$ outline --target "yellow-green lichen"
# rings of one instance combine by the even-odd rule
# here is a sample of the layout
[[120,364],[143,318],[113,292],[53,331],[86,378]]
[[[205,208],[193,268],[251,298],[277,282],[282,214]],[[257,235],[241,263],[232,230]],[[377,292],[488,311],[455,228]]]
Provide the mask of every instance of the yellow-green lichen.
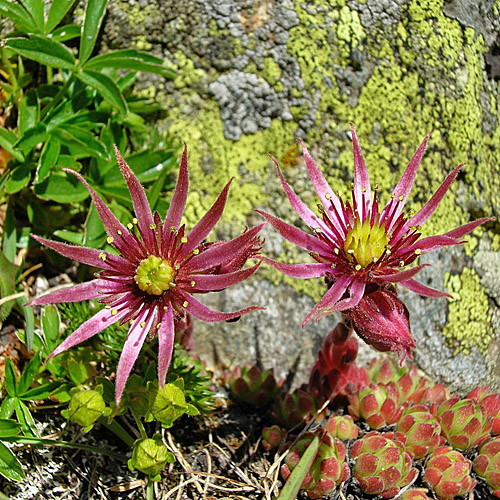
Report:
[[186,57],[184,53],[178,50],[175,54],[175,60],[177,64],[177,74],[173,82],[174,87],[177,89],[182,89],[186,87],[189,87],[197,83],[205,76],[205,72],[201,69],[195,68],[194,61]]
[[130,28],[134,28],[138,25],[142,23],[147,19],[155,16],[159,9],[159,5],[155,2],[152,4],[144,6],[140,6],[139,4],[131,5],[128,1],[116,0],[114,2],[115,6],[123,12],[127,14],[127,18],[128,22]]
[[472,269],[466,266],[460,275],[445,275],[445,283],[449,291],[455,299],[449,303],[448,320],[443,330],[443,336],[447,339],[447,343],[455,355],[459,352],[469,354],[475,345],[485,356],[492,338],[492,327],[488,320],[488,297],[481,285],[479,275]]
[[365,34],[357,11],[349,9],[349,7],[345,6],[340,9],[339,17],[336,29],[336,33],[342,53],[343,59],[348,59],[351,52],[359,47],[366,35]]

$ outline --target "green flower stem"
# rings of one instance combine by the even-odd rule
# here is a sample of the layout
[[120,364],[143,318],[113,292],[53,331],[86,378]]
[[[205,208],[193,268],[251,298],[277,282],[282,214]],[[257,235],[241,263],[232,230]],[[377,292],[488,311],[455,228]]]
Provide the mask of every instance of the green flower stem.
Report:
[[53,82],[53,71],[52,67],[48,66],[46,66],[46,72],[47,80],[47,84],[51,85]]
[[121,454],[102,448],[83,444],[66,442],[28,436],[5,436],[0,439],[4,442],[10,442],[20,444],[54,446],[64,447],[78,449],[109,456],[121,461],[126,462],[127,458]]
[[17,88],[18,82],[17,78],[12,68],[12,66],[4,48],[0,48],[1,58],[3,65],[7,71],[8,72],[9,78],[11,85],[15,88]]
[[141,436],[142,439],[148,438],[148,436],[146,432],[143,424],[140,418],[133,407],[129,407]]
[[62,99],[67,90],[75,78],[75,74],[73,72],[61,88],[56,95],[52,100],[41,112],[40,116],[41,122],[50,111],[56,107]]
[[154,500],[155,497],[154,492],[154,483],[149,476],[148,479],[146,490],[146,500]]
[[136,439],[134,439],[114,418],[109,424],[106,417],[100,417],[98,420],[100,424],[104,425],[106,427],[124,442],[128,446],[132,447]]

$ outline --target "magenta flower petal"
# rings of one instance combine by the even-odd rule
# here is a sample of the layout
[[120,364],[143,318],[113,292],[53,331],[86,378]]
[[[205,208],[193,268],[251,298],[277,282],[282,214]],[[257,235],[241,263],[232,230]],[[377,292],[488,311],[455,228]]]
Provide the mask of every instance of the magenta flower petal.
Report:
[[164,387],[166,378],[166,374],[171,360],[173,349],[175,333],[174,326],[174,321],[172,307],[170,301],[167,307],[167,311],[163,311],[160,320],[160,324],[158,328],[158,343],[159,347],[158,360],[158,378],[160,387]]
[[486,218],[482,218],[472,222],[463,225],[444,234],[447,236],[458,239],[462,238],[466,234],[470,232],[480,225],[487,222],[495,220],[495,217],[488,217]]
[[82,182],[89,192],[96,208],[103,225],[110,240],[123,256],[130,260],[140,260],[144,254],[144,249],[140,241],[133,237],[121,223],[87,182],[79,173],[69,169],[62,169],[78,178]]
[[426,147],[429,138],[431,134],[429,133],[424,139],[422,143],[410,161],[401,179],[393,192],[393,195],[388,203],[382,212],[381,217],[382,221],[391,214],[391,221],[386,230],[391,230],[394,224],[404,208],[404,203],[405,203],[413,185],[415,177]]
[[428,202],[406,224],[407,228],[412,225],[415,226],[421,225],[427,221],[429,217],[433,214],[437,207],[461,169],[466,164],[460,164],[450,173]]
[[229,273],[219,274],[198,274],[200,275],[193,274],[189,276],[190,281],[189,283],[197,292],[202,291],[222,290],[230,286],[232,286],[244,280],[253,274],[257,270],[261,263],[260,261],[257,264],[251,267]]
[[103,292],[115,291],[117,288],[117,284],[111,284],[104,280],[98,279],[88,282],[73,286],[65,287],[32,300],[27,304],[33,306],[52,303],[73,302],[79,302],[98,298]]
[[[425,296],[440,297],[449,295],[421,284],[412,279],[425,265],[410,267],[420,255],[446,246],[463,244],[462,237],[479,225],[491,219],[485,218],[452,230],[442,235],[421,238],[421,226],[433,213],[459,172],[461,165],[452,171],[421,210],[415,215],[403,211],[430,136],[426,136],[414,154],[385,207],[380,210],[377,189],[372,196],[368,172],[354,127],[351,124],[354,166],[354,183],[351,199],[343,201],[328,184],[301,141],[305,161],[311,181],[320,201],[318,217],[303,203],[287,183],[277,162],[273,157],[284,190],[293,208],[311,229],[313,234],[308,234],[265,212],[257,211],[271,223],[285,239],[307,250],[317,263],[313,264],[281,264],[266,258],[266,262],[288,275],[299,278],[324,277],[329,289],[305,319],[303,325],[315,315],[317,319],[340,310],[347,317],[352,310],[359,313],[358,319],[380,308],[378,320],[368,334],[357,331],[365,340],[381,350],[393,349],[408,355],[414,344],[410,334],[404,305],[397,299],[395,290],[391,283],[399,283],[410,290]],[[392,317],[396,323],[393,329],[390,324]]]
[[135,270],[135,266],[122,257],[111,253],[94,249],[66,244],[49,240],[35,235],[31,235],[34,239],[64,256],[68,258],[76,260],[80,262],[91,266],[98,267],[112,271],[118,269],[125,269],[133,273]]
[[413,279],[407,280],[398,282],[403,286],[409,290],[414,292],[420,295],[437,298],[442,297],[454,298],[449,294],[424,285],[420,283]]
[[251,267],[244,267],[248,259],[258,257],[263,243],[257,235],[265,223],[244,233],[233,240],[209,242],[203,241],[220,218],[223,210],[231,180],[225,187],[211,208],[186,236],[185,227],[180,225],[187,197],[188,181],[187,147],[185,146],[181,162],[178,181],[170,207],[164,222],[158,213],[152,213],[143,187],[117,150],[117,160],[130,192],[136,216],[133,223],[138,225],[138,235],[123,226],[79,173],[72,172],[88,189],[108,235],[109,242],[121,255],[89,248],[73,246],[33,236],[36,240],[67,257],[102,269],[97,280],[52,293],[34,300],[31,304],[41,304],[68,301],[86,300],[95,298],[106,307],[84,323],[74,332],[52,353],[52,357],[82,342],[117,321],[123,324],[132,322],[117,368],[116,399],[119,402],[130,373],[148,333],[158,338],[159,350],[158,372],[160,385],[164,385],[177,328],[185,332],[190,315],[213,322],[233,319],[254,310],[263,308],[253,306],[231,313],[220,313],[210,310],[190,294],[217,291],[238,283],[255,272],[261,261]]
[[153,248],[155,236],[152,230],[155,226],[150,206],[143,188],[139,181],[121,155],[115,145],[114,147],[115,153],[120,169],[129,189],[135,213],[138,223],[138,229],[147,248]]
[[187,149],[187,145],[184,143],[184,149],[181,161],[179,175],[174,194],[164,222],[163,237],[165,239],[171,227],[178,229],[181,221],[187,198],[188,188],[188,172]]
[[97,313],[91,318],[85,322],[59,345],[50,355],[47,359],[48,360],[66,350],[86,340],[118,321],[123,317],[126,311],[125,310],[117,311],[114,309],[103,309]]
[[314,236],[308,234],[284,222],[278,218],[259,210],[254,210],[261,215],[276,228],[285,239],[311,252],[317,252],[321,254],[326,254],[328,255],[332,253],[332,248],[329,248],[328,245]]
[[[351,129],[353,146],[354,160],[354,198],[358,207],[361,207],[364,211],[366,204],[366,202],[370,200],[371,196],[371,189],[368,171],[363,156],[354,127],[351,123]],[[364,216],[362,216],[363,222],[364,220]]]
[[116,392],[115,397],[117,405],[119,404],[127,379],[143,345],[147,334],[153,323],[154,315],[146,308],[135,320],[128,333],[119,361],[116,374]]
[[196,273],[217,266],[234,253],[239,252],[241,248],[249,244],[265,224],[261,224],[255,228],[246,231],[236,238],[230,241],[224,242],[219,245],[210,247],[203,252],[201,252],[191,258],[185,263],[183,268],[190,273]]
[[179,256],[181,258],[193,251],[205,239],[221,217],[227,200],[228,191],[233,179],[231,179],[226,185],[215,202],[209,210],[187,235],[187,240],[182,249]]
[[277,262],[263,256],[263,261],[271,265],[288,276],[305,279],[310,278],[315,278],[323,276],[328,272],[333,272],[330,264],[317,263],[297,264],[286,264]]
[[229,313],[214,311],[209,308],[204,304],[196,299],[192,296],[180,290],[179,294],[182,298],[183,302],[183,306],[189,314],[201,320],[208,322],[213,322],[228,321],[239,317],[253,310],[263,310],[263,307],[253,306],[248,307],[241,310]]
[[346,291],[353,279],[351,276],[341,275],[329,289],[322,298],[315,306],[307,316],[302,324],[303,328],[310,319],[325,309],[331,307],[339,301],[339,300]]

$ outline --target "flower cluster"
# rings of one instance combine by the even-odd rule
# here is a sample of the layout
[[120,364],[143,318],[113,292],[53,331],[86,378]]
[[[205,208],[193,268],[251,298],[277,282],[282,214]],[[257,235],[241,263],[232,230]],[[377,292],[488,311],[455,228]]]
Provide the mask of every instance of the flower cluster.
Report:
[[262,224],[229,241],[203,242],[222,215],[232,179],[228,182],[211,208],[188,233],[181,222],[188,191],[188,173],[187,150],[185,146],[181,162],[178,181],[168,212],[163,220],[157,212],[152,213],[143,187],[117,150],[116,155],[123,176],[129,189],[135,213],[134,220],[125,227],[79,173],[67,170],[78,178],[88,189],[108,236],[107,241],[117,253],[64,244],[33,235],[34,239],[67,257],[102,270],[94,280],[45,295],[32,301],[31,305],[98,299],[105,307],[84,323],[58,346],[52,353],[52,357],[86,340],[114,323],[132,323],[119,360],[116,376],[116,401],[119,402],[128,377],[148,334],[158,337],[158,375],[160,386],[164,385],[172,354],[176,324],[188,324],[188,314],[208,322],[233,320],[259,307],[253,306],[231,313],[213,311],[193,296],[196,294],[219,291],[242,281],[254,273],[260,265],[260,261],[250,267],[243,267],[247,260],[258,255],[262,242],[258,237]]
[[377,187],[372,191],[368,173],[355,131],[351,124],[354,155],[354,179],[351,201],[344,201],[329,185],[307,150],[306,146],[300,141],[309,175],[320,202],[318,206],[319,214],[311,210],[288,185],[275,159],[271,157],[276,165],[283,188],[294,210],[313,231],[309,234],[264,211],[257,211],[277,229],[284,238],[309,252],[315,263],[299,264],[283,264],[264,257],[264,260],[287,275],[298,278],[324,277],[328,287],[327,292],[305,318],[303,326],[313,317],[320,318],[340,310],[350,320],[359,336],[380,351],[394,350],[408,357],[415,345],[410,333],[407,307],[397,298],[394,282],[423,296],[440,297],[449,295],[421,284],[413,278],[426,264],[410,266],[421,255],[446,246],[465,243],[461,237],[489,219],[485,218],[466,224],[441,235],[421,238],[421,227],[434,212],[463,165],[457,166],[446,178],[428,202],[416,213],[403,211],[429,138],[428,134],[411,160],[384,209],[379,206]]

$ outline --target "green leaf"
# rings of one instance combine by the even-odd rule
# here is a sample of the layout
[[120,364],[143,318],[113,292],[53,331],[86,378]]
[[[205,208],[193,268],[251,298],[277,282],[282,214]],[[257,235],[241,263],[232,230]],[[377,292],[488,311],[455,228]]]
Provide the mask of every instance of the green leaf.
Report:
[[47,132],[46,127],[43,123],[39,123],[39,124],[25,131],[22,136],[14,146],[19,150],[28,152],[35,148],[38,144],[47,140],[49,136]]
[[20,399],[16,398],[15,401],[15,407],[16,415],[17,419],[21,425],[23,433],[26,435],[30,435],[34,437],[39,437],[39,433],[36,427],[36,423],[28,408]]
[[69,359],[67,367],[68,367],[68,374],[71,380],[77,385],[81,385],[86,381],[88,377],[88,373],[85,365],[84,364],[73,359]]
[[56,27],[63,19],[66,14],[72,6],[76,0],[52,0],[52,1],[47,17],[45,29],[46,33],[51,33]]
[[55,137],[53,137],[45,143],[40,156],[38,165],[35,177],[35,184],[39,183],[46,179],[51,172],[52,168],[56,165],[58,160],[61,147],[60,141]]
[[10,176],[6,183],[5,190],[8,194],[12,194],[16,193],[25,187],[28,183],[31,177],[31,171],[29,163],[24,163],[13,169],[10,173]]
[[40,32],[44,32],[44,4],[42,0],[20,0],[33,19],[36,26]]
[[47,66],[71,70],[75,68],[75,59],[70,50],[60,43],[56,41],[48,39],[38,35],[32,34],[29,39],[23,38],[11,38],[5,40],[5,46],[13,50],[22,56]]
[[31,90],[26,93],[25,98],[19,100],[18,109],[18,127],[19,135],[22,137],[27,130],[32,129],[36,126],[39,120],[39,102],[37,92],[33,90]]
[[14,364],[10,358],[7,358],[5,366],[4,384],[8,395],[13,398],[17,397],[17,387],[18,383]]
[[12,206],[11,200],[8,201],[6,210],[5,215],[4,225],[3,244],[3,251],[4,255],[10,262],[14,262],[16,257],[17,249],[17,234],[15,221],[14,216],[14,212]]
[[77,156],[85,158],[90,156],[99,158],[107,156],[107,152],[103,144],[95,138],[94,134],[88,130],[80,126],[68,124],[64,124],[63,126],[54,128],[52,131],[53,135],[57,136],[63,145],[67,146],[73,156]]
[[49,304],[44,307],[41,317],[42,328],[45,341],[49,353],[53,351],[57,345],[59,334],[60,322],[60,318],[58,310],[56,306]]
[[33,347],[34,337],[34,318],[33,311],[31,307],[26,305],[29,300],[25,297],[20,297],[16,299],[17,303],[22,311],[25,321],[25,342],[28,351],[31,351]]
[[89,86],[93,88],[107,101],[118,109],[123,114],[127,114],[127,104],[125,99],[115,82],[107,75],[97,72],[84,70],[86,71],[79,72],[75,74],[76,77]]
[[72,231],[66,230],[56,230],[53,234],[59,238],[68,242],[81,246],[83,245],[83,234],[79,232]]
[[83,64],[88,60],[92,53],[106,10],[107,0],[88,0],[85,15],[80,42],[79,56],[81,64]]
[[171,69],[164,66],[162,59],[141,51],[134,49],[125,49],[123,50],[118,50],[98,55],[87,61],[84,67],[85,69],[98,70],[109,68],[127,69],[152,73],[160,74],[166,77],[172,78],[176,75]]
[[29,388],[33,382],[36,374],[40,366],[41,360],[38,352],[30,361],[23,371],[20,378],[17,389],[17,394],[21,397]]
[[[17,268],[0,250],[0,298],[3,299],[12,295],[15,293],[16,275]],[[3,321],[9,314],[14,304],[13,300],[6,302],[0,306],[0,321]]]
[[10,419],[0,419],[0,438],[6,436],[15,436],[19,434],[20,428],[20,424],[14,420]]
[[19,151],[15,148],[14,144],[18,141],[18,137],[12,132],[0,126],[0,146],[2,147],[15,158],[19,161],[24,161],[24,155]]
[[42,400],[47,399],[53,392],[61,386],[61,382],[57,381],[54,381],[31,389],[23,394],[19,399],[29,401]]
[[55,172],[44,181],[34,186],[34,191],[37,196],[45,200],[52,200],[61,203],[69,203],[81,201],[87,198],[90,195],[84,185],[76,179],[73,175],[60,172]]
[[81,32],[81,26],[74,24],[68,24],[56,29],[52,33],[52,39],[60,42],[70,40],[79,37]]
[[36,31],[36,26],[34,23],[32,18],[26,10],[21,6],[17,4],[12,2],[12,0],[0,0],[0,14],[12,20],[19,29],[24,33]]
[[19,461],[14,455],[4,444],[0,442],[0,474],[9,480],[20,481],[25,478],[25,474]]
[[320,445],[320,441],[318,436],[315,436],[308,447],[305,451],[296,467],[292,471],[289,477],[281,491],[277,500],[295,500],[297,496],[303,481],[311,466],[316,456]]
[[15,401],[18,399],[15,397],[8,396],[4,398],[0,407],[0,418],[5,419],[7,419],[11,417],[15,409]]
[[90,208],[85,222],[84,229],[84,233],[83,246],[94,248],[100,248],[104,243],[106,239],[107,235],[96,208],[93,203]]

